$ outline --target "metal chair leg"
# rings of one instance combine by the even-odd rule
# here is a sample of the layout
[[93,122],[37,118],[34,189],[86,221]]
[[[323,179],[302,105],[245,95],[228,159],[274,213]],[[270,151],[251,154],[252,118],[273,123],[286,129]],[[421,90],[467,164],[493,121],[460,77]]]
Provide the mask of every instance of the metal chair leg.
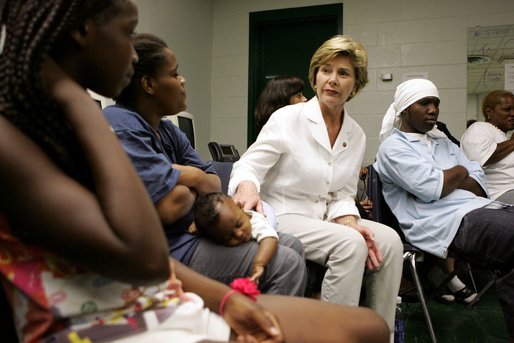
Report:
[[427,326],[431,340],[434,343],[438,342],[437,341],[432,323],[426,302],[421,282],[417,272],[416,265],[416,252],[404,252],[404,259],[408,258],[411,271],[416,287],[418,295],[424,314]]
[[487,283],[481,290],[477,295],[473,301],[469,303],[469,306],[472,306],[477,303],[489,288],[495,283],[496,279],[495,278],[491,278]]

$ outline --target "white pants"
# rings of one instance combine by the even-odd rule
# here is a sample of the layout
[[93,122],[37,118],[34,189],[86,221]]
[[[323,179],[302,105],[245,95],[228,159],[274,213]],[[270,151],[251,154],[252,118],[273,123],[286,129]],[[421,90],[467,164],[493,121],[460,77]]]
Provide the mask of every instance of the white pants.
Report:
[[[205,340],[229,341],[230,335],[230,328],[223,318],[204,307],[203,300],[195,294],[191,293],[187,293],[188,297],[194,299],[194,301],[184,303],[179,306],[170,318],[163,322],[154,326],[150,326],[148,331],[112,342],[115,343],[138,343],[142,342],[161,343],[177,342],[184,343],[193,343]],[[152,322],[152,318],[145,318],[147,325]]]
[[358,307],[362,283],[364,278],[366,292],[364,305],[373,309],[384,318],[391,331],[394,327],[395,305],[401,279],[403,264],[403,245],[397,233],[392,229],[382,224],[368,220],[361,219],[359,223],[368,228],[374,233],[376,242],[383,256],[383,261],[379,271],[365,272],[368,250],[362,235],[354,229],[343,225],[294,214],[284,214],[277,217],[279,224],[279,230],[297,237],[304,244],[306,259],[328,267],[322,284],[321,299],[330,302]]

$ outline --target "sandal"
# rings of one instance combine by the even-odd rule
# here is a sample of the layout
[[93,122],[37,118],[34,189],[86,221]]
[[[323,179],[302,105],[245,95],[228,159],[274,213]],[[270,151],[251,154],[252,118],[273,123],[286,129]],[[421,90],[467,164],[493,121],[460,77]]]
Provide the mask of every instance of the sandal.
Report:
[[478,295],[474,290],[466,286],[465,287],[458,291],[452,293],[458,303],[466,304],[467,305],[473,302]]
[[449,290],[444,287],[438,291],[434,296],[435,300],[443,304],[451,304],[455,303],[456,299],[456,298]]

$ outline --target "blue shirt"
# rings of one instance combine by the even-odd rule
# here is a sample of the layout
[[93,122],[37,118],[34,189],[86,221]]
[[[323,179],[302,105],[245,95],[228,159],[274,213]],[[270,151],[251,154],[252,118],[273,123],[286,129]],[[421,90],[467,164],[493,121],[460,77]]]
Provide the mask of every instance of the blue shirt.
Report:
[[446,257],[448,248],[455,236],[464,215],[473,210],[490,204],[492,200],[477,196],[473,193],[462,189],[457,189],[445,196],[441,197],[444,178],[443,171],[458,165],[464,166],[469,171],[469,176],[475,179],[487,193],[487,188],[483,171],[478,163],[469,161],[459,147],[446,138],[437,137],[428,132],[428,138],[431,142],[431,149],[419,138],[394,129],[393,133],[381,144],[374,166],[382,182],[383,197],[398,220],[407,240],[412,244],[423,250],[440,257]]
[[[112,128],[120,140],[126,152],[131,159],[134,166],[145,185],[152,200],[155,204],[171,191],[177,183],[180,171],[172,168],[172,164],[193,166],[209,173],[216,173],[210,163],[205,163],[193,148],[184,133],[168,120],[161,120],[158,131],[159,131],[160,139],[150,125],[137,113],[132,110],[119,105],[107,106],[103,111]],[[170,250],[170,254],[175,258],[187,264],[198,244],[198,236],[190,235],[187,230],[192,221],[192,210],[188,215],[174,223],[164,227]]]

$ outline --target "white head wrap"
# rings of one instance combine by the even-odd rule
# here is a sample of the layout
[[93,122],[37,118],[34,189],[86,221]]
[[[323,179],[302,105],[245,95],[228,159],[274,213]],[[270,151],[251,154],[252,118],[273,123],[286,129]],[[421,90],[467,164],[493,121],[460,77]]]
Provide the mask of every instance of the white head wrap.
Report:
[[394,98],[394,101],[390,106],[383,119],[382,126],[379,136],[381,142],[382,141],[389,136],[394,128],[399,126],[401,112],[417,101],[425,97],[439,97],[438,91],[436,87],[431,81],[424,79],[413,79],[406,81],[397,86]]

